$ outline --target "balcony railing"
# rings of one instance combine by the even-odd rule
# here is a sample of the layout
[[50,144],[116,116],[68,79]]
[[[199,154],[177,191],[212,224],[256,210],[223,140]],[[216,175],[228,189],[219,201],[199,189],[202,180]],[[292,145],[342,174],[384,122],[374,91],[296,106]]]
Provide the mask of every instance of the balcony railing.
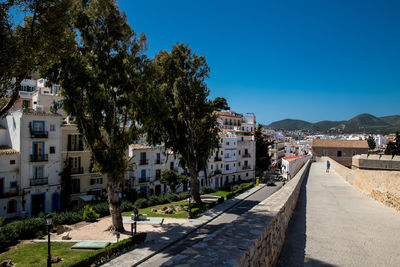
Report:
[[68,144],[67,150],[70,151],[82,151],[84,150],[83,145],[82,143],[78,143],[80,144],[76,144],[74,145]]
[[74,168],[71,168],[71,174],[82,174],[84,171],[83,167],[78,167]]
[[148,165],[148,160],[146,159],[141,159],[140,158],[139,165]]
[[215,176],[216,174],[220,174],[223,172],[219,169],[216,169],[214,172]]
[[31,155],[30,160],[32,162],[39,162],[48,161],[48,154],[40,154],[42,155],[36,154],[31,154],[30,157]]
[[155,164],[162,164],[163,162],[163,160],[159,159],[160,160],[156,159],[155,162]]
[[248,165],[246,165],[242,167],[243,170],[247,170],[252,168]]
[[48,184],[48,177],[44,177],[46,178],[34,178],[30,179],[30,184],[31,186],[42,185]]
[[247,153],[248,154],[243,154],[242,157],[245,158],[250,158],[251,156],[251,154]]
[[31,134],[31,138],[48,138],[48,131],[44,131],[32,130],[32,128],[30,132]]
[[0,193],[0,198],[6,198],[11,197],[18,196],[19,192],[18,187],[16,188],[10,188],[8,192]]
[[150,177],[143,177],[139,178],[139,183],[145,183],[150,182]]
[[214,156],[214,161],[222,161],[222,158],[217,156],[215,158]]

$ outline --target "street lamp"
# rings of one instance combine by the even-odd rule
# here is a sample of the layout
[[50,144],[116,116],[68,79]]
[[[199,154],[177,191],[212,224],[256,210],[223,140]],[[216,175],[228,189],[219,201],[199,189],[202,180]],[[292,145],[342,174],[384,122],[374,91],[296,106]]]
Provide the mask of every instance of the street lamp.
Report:
[[191,208],[191,199],[189,196],[188,201],[188,215],[189,219],[192,219]]
[[48,233],[48,249],[47,266],[50,267],[51,267],[51,258],[50,241],[50,228],[52,225],[52,215],[50,214],[48,214],[45,216],[46,222]]

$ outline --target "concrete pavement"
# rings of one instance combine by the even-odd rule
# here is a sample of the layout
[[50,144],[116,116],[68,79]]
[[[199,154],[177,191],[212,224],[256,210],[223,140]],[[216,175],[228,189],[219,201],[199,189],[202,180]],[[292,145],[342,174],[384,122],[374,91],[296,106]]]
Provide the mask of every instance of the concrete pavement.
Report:
[[326,162],[317,162],[312,164],[309,175],[305,179],[296,208],[288,228],[285,244],[280,256],[278,266],[400,266],[400,213],[379,203],[365,196],[332,170],[328,173],[325,172]]

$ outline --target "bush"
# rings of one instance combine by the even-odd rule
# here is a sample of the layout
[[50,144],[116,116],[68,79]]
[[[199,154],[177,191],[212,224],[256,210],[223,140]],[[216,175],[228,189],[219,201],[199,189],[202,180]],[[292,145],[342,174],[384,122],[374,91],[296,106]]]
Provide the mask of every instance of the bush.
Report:
[[138,233],[132,237],[111,245],[103,249],[96,250],[90,255],[86,258],[75,263],[70,266],[75,267],[84,267],[88,266],[97,265],[112,257],[117,255],[131,248],[136,245],[141,243],[145,241],[146,237],[146,233]]
[[51,214],[53,215],[53,225],[57,225],[72,224],[79,222],[82,220],[82,216],[83,212],[79,212],[68,211],[64,212],[56,213]]
[[148,201],[147,199],[143,198],[139,198],[139,199],[135,201],[134,206],[139,209],[141,208],[145,208],[149,206]]
[[217,191],[210,187],[202,187],[200,190],[200,194],[202,195],[216,192]]
[[169,194],[165,196],[167,197],[165,198],[169,201],[167,202],[174,202],[180,200],[180,199],[177,194]]
[[189,198],[191,195],[189,191],[185,192],[183,192],[178,195],[179,199],[181,200]]
[[123,200],[121,204],[121,212],[130,211],[132,211],[133,210],[135,206],[134,207],[134,203],[130,202],[132,201]]
[[93,222],[97,220],[100,216],[100,215],[93,210],[94,209],[89,206],[90,205],[86,205],[84,209],[84,210],[83,214],[82,219],[88,222]]
[[110,215],[109,208],[109,206],[107,202],[102,202],[100,203],[94,204],[91,206],[94,211],[100,215],[100,217],[102,217]]

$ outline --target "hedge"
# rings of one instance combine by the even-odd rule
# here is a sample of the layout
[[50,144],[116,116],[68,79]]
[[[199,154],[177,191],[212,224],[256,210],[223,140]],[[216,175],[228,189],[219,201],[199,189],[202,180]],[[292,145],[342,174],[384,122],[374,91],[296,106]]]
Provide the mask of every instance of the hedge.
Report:
[[129,238],[113,244],[103,249],[96,250],[90,255],[86,258],[69,266],[74,267],[82,267],[91,266],[92,264],[97,265],[104,262],[112,257],[132,248],[132,247],[145,241],[146,237],[146,233],[139,233]]
[[232,192],[228,194],[227,195],[227,199],[228,199],[232,198],[238,194],[239,194],[253,187],[254,185],[254,183],[247,183],[249,184],[243,183],[245,184],[240,184],[239,186],[235,186]]

